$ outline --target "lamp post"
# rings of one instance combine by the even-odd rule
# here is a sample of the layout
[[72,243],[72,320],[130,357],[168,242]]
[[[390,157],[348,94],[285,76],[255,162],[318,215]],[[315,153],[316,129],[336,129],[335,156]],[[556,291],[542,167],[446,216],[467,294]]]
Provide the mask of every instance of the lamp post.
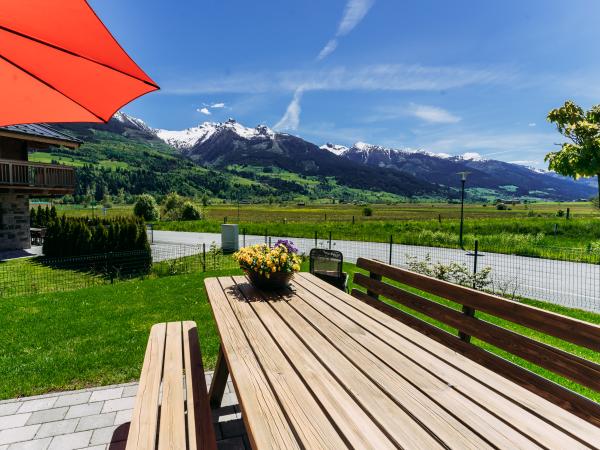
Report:
[[467,177],[469,172],[461,172],[457,174],[461,175],[461,207],[460,230],[460,235],[459,240],[460,248],[464,250],[463,241],[463,236],[464,214],[464,203],[465,185]]

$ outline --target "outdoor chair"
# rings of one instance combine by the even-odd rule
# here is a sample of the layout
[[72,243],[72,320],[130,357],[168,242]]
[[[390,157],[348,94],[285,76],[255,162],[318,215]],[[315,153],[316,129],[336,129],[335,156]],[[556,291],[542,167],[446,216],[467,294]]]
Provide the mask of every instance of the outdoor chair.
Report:
[[337,287],[342,290],[347,291],[348,279],[348,274],[343,271],[343,255],[340,251],[314,248],[310,252],[310,273],[332,285]]

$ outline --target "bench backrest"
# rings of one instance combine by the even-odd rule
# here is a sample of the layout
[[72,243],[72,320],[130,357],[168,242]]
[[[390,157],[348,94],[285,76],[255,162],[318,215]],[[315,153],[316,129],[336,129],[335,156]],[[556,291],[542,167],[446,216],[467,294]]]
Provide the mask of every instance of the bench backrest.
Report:
[[126,446],[126,450],[145,450],[157,448],[194,449],[216,449],[216,443],[203,368],[196,324],[190,321],[155,324],[151,330],[145,356],[135,405]]
[[[367,293],[354,289],[352,295],[498,373],[579,416],[600,426],[600,405],[545,378],[471,343],[471,336],[513,355],[600,393],[600,365],[563,350],[530,338],[510,329],[476,317],[474,311],[479,311],[540,333],[589,349],[600,352],[600,327],[592,324],[483,292],[450,283],[373,260],[359,258],[356,266],[369,272],[369,276],[359,273],[355,273],[354,284],[365,288]],[[461,311],[417,294],[397,285],[399,283],[463,306]],[[457,334],[452,334],[433,323],[428,322],[416,316],[414,312],[420,313],[457,330]],[[380,300],[380,295],[411,310],[413,314],[394,307]],[[396,283],[391,284],[382,277]]]

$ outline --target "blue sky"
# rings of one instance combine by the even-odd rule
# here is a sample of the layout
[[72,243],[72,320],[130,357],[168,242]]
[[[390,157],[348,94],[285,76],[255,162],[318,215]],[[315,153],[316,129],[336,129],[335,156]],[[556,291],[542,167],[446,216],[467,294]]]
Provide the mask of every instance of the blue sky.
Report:
[[183,129],[207,120],[220,121],[231,117],[248,126],[263,124],[304,137],[318,144],[328,142],[349,145],[357,141],[450,154],[477,153],[485,157],[544,167],[543,158],[562,138],[544,118],[549,110],[571,98],[585,107],[600,103],[600,45],[600,2],[596,0],[513,0],[493,1],[313,0],[228,0],[90,0],[92,6],[130,54],[163,89],[129,104],[124,110],[157,128]]

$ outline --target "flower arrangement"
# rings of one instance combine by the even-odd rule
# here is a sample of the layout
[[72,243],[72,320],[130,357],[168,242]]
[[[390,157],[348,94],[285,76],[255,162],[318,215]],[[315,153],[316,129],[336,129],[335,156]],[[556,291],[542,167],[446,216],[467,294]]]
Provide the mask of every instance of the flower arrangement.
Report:
[[283,287],[287,284],[295,272],[300,271],[301,258],[298,254],[298,250],[291,241],[285,240],[278,240],[272,248],[267,245],[262,244],[242,248],[232,256],[239,263],[241,268],[245,271],[253,283],[260,287]]

